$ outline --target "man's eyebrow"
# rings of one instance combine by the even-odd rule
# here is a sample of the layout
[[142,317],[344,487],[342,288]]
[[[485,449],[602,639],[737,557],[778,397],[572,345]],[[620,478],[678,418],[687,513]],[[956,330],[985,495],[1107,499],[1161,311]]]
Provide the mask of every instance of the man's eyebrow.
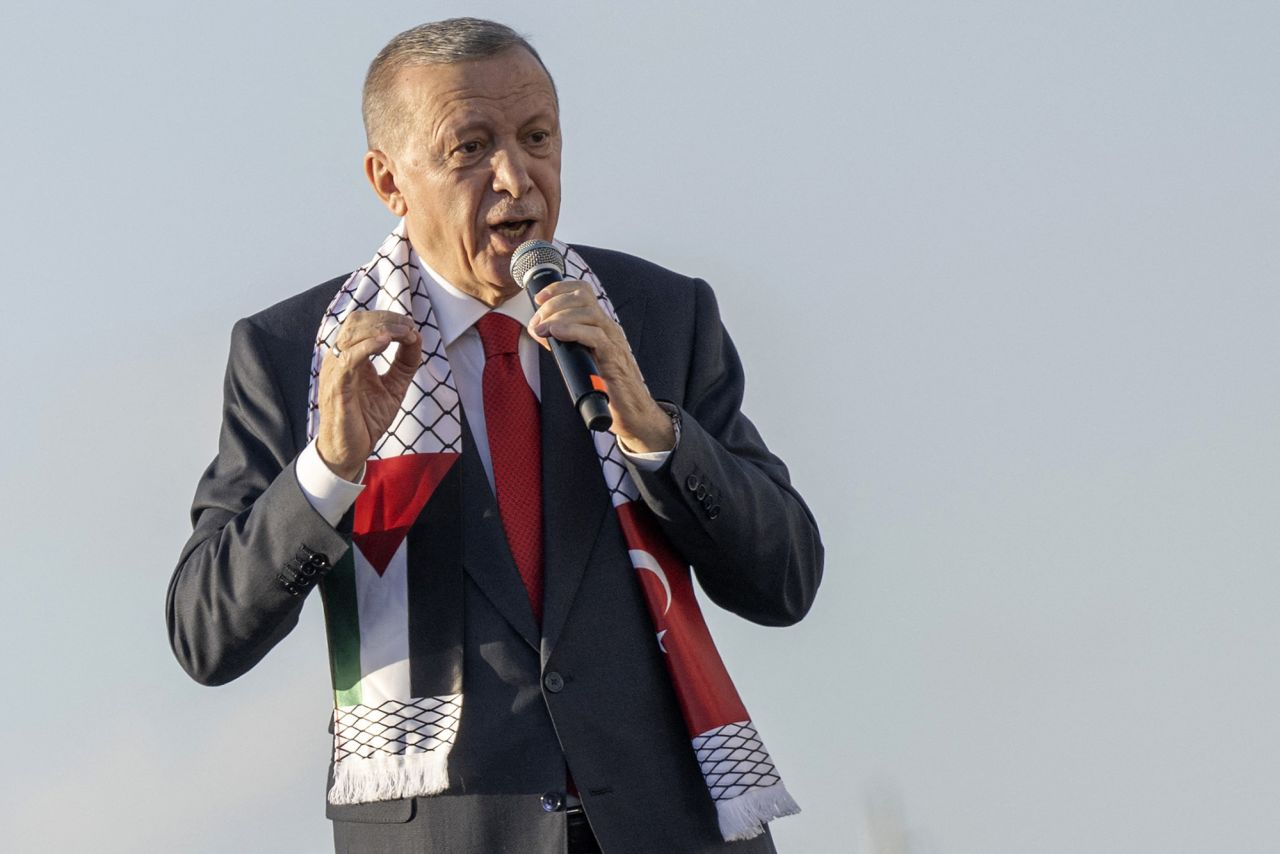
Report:
[[462,117],[460,121],[455,122],[444,116],[436,124],[436,131],[434,135],[436,139],[453,139],[465,137],[480,132],[489,132],[492,124],[477,115],[468,115]]
[[521,127],[534,123],[558,124],[558,114],[553,110],[543,110],[534,114],[520,123]]

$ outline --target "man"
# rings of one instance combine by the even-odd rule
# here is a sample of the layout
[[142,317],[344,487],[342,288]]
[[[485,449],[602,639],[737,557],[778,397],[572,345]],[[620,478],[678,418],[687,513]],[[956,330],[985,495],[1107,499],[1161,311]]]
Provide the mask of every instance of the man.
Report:
[[[508,271],[513,251],[527,239],[553,240],[560,205],[560,108],[553,82],[532,46],[502,24],[457,18],[416,28],[394,38],[371,64],[364,92],[367,180],[400,224],[367,265],[239,322],[233,332],[219,453],[199,484],[192,512],[194,529],[170,584],[167,612],[172,647],[184,668],[202,684],[221,684],[247,671],[292,628],[312,586],[323,591],[335,691],[335,750],[327,798],[338,851],[772,852],[765,821],[796,810],[709,641],[686,577],[689,564],[716,603],[763,625],[792,624],[808,611],[821,575],[822,549],[812,517],[740,408],[742,369],[706,285],[617,252],[562,245],[570,275],[538,293],[536,311]],[[588,348],[609,398],[612,432],[592,434],[575,411],[544,344],[551,337]]]

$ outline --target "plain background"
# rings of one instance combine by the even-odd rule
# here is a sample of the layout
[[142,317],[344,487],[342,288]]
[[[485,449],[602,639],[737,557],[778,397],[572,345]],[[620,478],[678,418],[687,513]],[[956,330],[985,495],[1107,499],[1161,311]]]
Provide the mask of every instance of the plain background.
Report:
[[714,611],[710,618],[732,672],[804,813],[774,824],[783,851],[878,854],[1268,851],[1280,847],[1280,692],[1277,660],[1280,295],[1280,8],[1273,2],[1007,2],[671,3],[5,3],[0,174],[4,280],[0,519],[6,583],[1,606],[4,849],[25,852],[314,852],[331,844],[323,809],[329,694],[319,601],[309,602],[301,626],[250,675],[217,690],[189,682],[167,650],[162,603],[196,480],[215,450],[223,367],[233,320],[364,262],[394,223],[362,180],[359,89],[366,64],[392,34],[425,20],[466,13],[495,17],[530,35],[557,78],[565,132],[562,238],[627,250],[712,282],[749,372],[747,410],[791,470],[824,528],[827,576],[812,615],[792,630],[758,628]]

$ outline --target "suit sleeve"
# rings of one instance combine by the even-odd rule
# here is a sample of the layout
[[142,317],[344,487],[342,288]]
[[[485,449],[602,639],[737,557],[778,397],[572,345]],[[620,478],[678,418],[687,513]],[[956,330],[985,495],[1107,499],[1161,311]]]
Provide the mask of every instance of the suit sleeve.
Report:
[[336,562],[347,550],[347,541],[314,510],[298,486],[293,464],[299,450],[265,343],[269,336],[244,319],[234,327],[224,386],[223,418],[218,453],[199,482],[192,508],[193,533],[183,549],[168,590],[166,612],[171,645],[180,664],[198,683],[221,685],[248,671],[295,626],[306,594],[331,562]]
[[657,516],[671,542],[692,566],[706,594],[719,605],[754,622],[766,625],[792,625],[810,609],[822,575],[824,551],[813,516],[790,482],[786,465],[770,452],[755,427],[741,411],[745,382],[742,365],[732,342],[722,324],[712,290],[704,281],[695,280],[695,322],[684,400],[674,401],[682,409],[682,435],[677,447],[660,470],[648,472],[629,467],[644,499]]

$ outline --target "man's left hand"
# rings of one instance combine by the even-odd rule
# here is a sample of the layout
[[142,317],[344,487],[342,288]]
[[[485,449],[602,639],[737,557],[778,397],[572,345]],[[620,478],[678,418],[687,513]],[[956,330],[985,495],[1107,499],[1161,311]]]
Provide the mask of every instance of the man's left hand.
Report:
[[539,307],[528,326],[529,333],[544,346],[549,346],[546,339],[549,335],[563,342],[577,342],[591,351],[602,378],[606,383],[613,423],[612,430],[626,450],[635,453],[671,451],[675,443],[675,433],[670,417],[650,395],[623,331],[602,309],[590,284],[576,280],[565,280],[547,286],[534,297]]

